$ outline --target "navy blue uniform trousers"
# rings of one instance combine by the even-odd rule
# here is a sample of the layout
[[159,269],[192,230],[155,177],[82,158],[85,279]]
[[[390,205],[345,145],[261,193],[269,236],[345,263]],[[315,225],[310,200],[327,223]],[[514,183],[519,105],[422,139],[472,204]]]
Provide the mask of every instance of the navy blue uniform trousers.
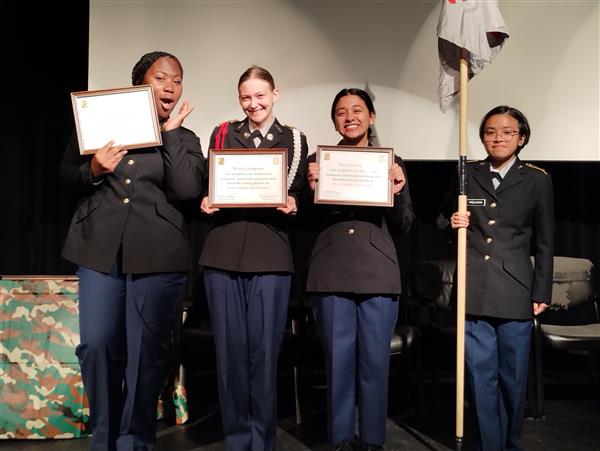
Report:
[[206,268],[203,273],[216,349],[220,405],[226,448],[230,451],[270,451],[275,449],[277,416],[277,361],[285,328],[291,282],[291,274],[273,274],[239,273]]
[[81,367],[84,386],[90,404],[90,416],[93,432],[91,449],[95,451],[149,451],[154,449],[156,432],[157,403],[169,354],[168,341],[177,313],[182,287],[186,276],[182,273],[163,273],[140,275],[120,273],[119,265],[115,264],[108,275],[82,266],[77,272],[79,279],[79,317],[81,341],[76,351]]
[[493,318],[469,317],[465,325],[466,360],[471,388],[478,432],[476,449],[486,451],[523,451],[520,439],[524,412],[532,320],[506,320]]
[[356,392],[358,391],[359,419],[359,438],[364,442],[381,446],[385,442],[388,399],[388,382],[391,339],[397,318],[398,310],[398,302],[396,297],[382,296],[347,296],[327,294],[313,296],[313,310],[317,329],[323,345],[327,374],[329,439],[333,445],[354,438]]

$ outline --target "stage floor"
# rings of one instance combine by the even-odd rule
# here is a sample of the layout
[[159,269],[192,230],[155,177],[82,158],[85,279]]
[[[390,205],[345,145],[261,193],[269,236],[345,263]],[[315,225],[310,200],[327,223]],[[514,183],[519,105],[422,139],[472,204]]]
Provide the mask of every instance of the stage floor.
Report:
[[[576,359],[558,360],[556,356],[548,355],[548,367],[545,373],[545,418],[537,420],[525,419],[523,427],[523,446],[526,451],[600,451],[600,380],[596,377],[591,378],[587,370],[587,360]],[[455,386],[452,372],[443,370],[436,373],[438,377],[433,378],[430,371],[425,372],[423,402],[417,402],[416,375],[410,371],[407,376],[397,360],[390,371],[389,406],[385,451],[450,451],[455,449]],[[326,451],[331,449],[327,443],[324,377],[316,371],[300,397],[303,417],[301,426],[296,424],[295,413],[293,374],[281,361],[278,382],[278,451]],[[156,451],[225,451],[214,374],[195,380],[188,373],[188,400],[190,408],[190,419],[185,425],[174,426],[159,420]],[[0,451],[88,451],[91,438],[69,440],[0,440]],[[472,421],[467,398],[465,412],[464,451],[471,451],[473,442]]]
[[[524,449],[528,451],[600,451],[600,407],[597,401],[585,400],[551,400],[546,402],[546,417],[542,420],[526,420],[524,424],[523,440]],[[454,423],[448,420],[448,416],[442,410],[429,414],[426,422],[418,426],[409,418],[402,418],[406,414],[392,415],[388,419],[388,437],[385,448],[388,451],[448,451],[454,449]],[[159,422],[159,428],[156,451],[226,451],[220,436],[222,435],[218,409],[214,408],[203,416],[194,420],[183,426],[168,426]],[[277,450],[282,451],[324,451],[330,449],[326,443],[325,418],[324,412],[320,410],[313,413],[303,426],[297,426],[293,417],[284,418],[279,421]],[[85,451],[89,450],[90,438],[70,440],[46,440],[4,441],[0,442],[0,448],[4,451]],[[470,450],[470,431],[465,429],[465,451]]]

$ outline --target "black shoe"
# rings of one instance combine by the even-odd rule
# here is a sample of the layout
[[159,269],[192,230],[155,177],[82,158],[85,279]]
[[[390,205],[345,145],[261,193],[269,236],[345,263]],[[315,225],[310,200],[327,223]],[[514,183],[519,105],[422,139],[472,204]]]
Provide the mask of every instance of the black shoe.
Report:
[[356,447],[354,443],[350,441],[344,441],[335,446],[335,451],[355,451]]
[[371,444],[363,442],[361,445],[360,450],[361,451],[383,451],[384,449],[382,446]]

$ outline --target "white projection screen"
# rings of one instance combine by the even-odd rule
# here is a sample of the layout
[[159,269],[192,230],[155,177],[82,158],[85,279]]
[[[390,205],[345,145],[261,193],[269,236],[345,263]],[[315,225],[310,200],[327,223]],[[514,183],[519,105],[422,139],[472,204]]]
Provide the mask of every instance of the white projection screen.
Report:
[[[282,94],[274,112],[281,122],[295,126],[306,133],[311,153],[320,145],[336,144],[338,140],[329,116],[332,98],[342,87],[366,87],[374,96],[377,113],[376,132],[380,145],[395,148],[396,153],[408,160],[455,160],[458,143],[458,101],[444,114],[439,110],[437,95],[438,64],[436,28],[441,3],[437,1],[294,1],[288,0],[244,1],[116,1],[90,0],[89,89],[108,89],[130,85],[130,70],[142,54],[159,49],[177,55],[184,67],[184,96],[196,109],[184,123],[200,137],[205,151],[212,128],[221,121],[243,117],[237,101],[237,81],[241,73],[253,63],[270,69]],[[521,156],[528,160],[571,161],[600,161],[600,76],[599,1],[562,1],[504,0],[499,2],[510,36],[496,60],[469,83],[469,121],[468,158],[476,159],[485,156],[477,135],[480,118],[492,107],[503,104],[513,105],[528,115],[533,137]]]

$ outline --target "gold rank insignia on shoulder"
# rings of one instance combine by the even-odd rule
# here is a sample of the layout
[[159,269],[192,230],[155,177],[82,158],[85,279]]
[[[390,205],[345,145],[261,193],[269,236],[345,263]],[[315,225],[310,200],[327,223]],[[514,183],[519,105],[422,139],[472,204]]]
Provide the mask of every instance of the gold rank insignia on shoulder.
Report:
[[548,175],[547,171],[537,166],[530,163],[525,163],[526,166],[533,169],[537,170],[541,172],[545,175]]

